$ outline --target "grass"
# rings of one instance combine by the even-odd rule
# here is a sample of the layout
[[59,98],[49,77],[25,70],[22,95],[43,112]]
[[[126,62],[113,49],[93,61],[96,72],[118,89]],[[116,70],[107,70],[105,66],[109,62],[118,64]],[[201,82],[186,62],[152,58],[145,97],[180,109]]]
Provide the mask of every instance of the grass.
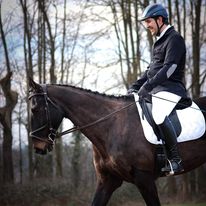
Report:
[[173,204],[175,205],[171,204],[163,205],[164,206],[206,206],[206,202],[204,203],[191,203],[177,204]]
[[[78,194],[74,193],[73,188],[70,183],[63,180],[59,180],[59,181],[52,184],[54,182],[46,182],[42,181],[34,182],[22,185],[10,185],[2,187],[0,185],[0,206],[53,206],[81,206],[90,205],[91,199],[92,199],[93,191],[83,188],[79,190]],[[108,205],[109,206],[146,206],[142,198],[135,187],[128,184],[124,184],[112,197]],[[200,204],[200,201],[205,201],[206,198],[193,199],[193,202],[191,202],[179,204],[172,198],[166,198],[162,196],[161,203],[162,201],[162,206],[206,206],[206,202]]]

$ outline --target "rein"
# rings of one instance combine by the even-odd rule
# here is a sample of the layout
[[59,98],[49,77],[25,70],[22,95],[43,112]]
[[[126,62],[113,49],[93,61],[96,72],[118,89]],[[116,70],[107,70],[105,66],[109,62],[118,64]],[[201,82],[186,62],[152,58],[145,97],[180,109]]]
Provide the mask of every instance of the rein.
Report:
[[71,133],[75,131],[79,131],[95,125],[108,119],[112,116],[121,111],[124,110],[129,107],[135,104],[137,102],[133,102],[129,104],[107,115],[104,115],[106,116],[100,118],[93,122],[87,124],[80,127],[81,126],[75,126],[67,130],[60,133],[57,133],[57,138],[58,138],[66,134]]

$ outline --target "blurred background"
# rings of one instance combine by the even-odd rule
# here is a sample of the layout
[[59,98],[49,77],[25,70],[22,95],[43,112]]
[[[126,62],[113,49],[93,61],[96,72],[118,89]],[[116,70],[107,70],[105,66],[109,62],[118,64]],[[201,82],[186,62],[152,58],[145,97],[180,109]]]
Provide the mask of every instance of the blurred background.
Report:
[[[151,50],[154,40],[150,34],[138,20],[144,8],[149,4],[158,1],[138,0],[0,0],[0,114],[0,205],[20,205],[45,206],[49,205],[76,206],[90,205],[96,184],[96,179],[92,159],[92,152],[91,143],[81,134],[77,132],[63,137],[56,141],[55,149],[45,157],[34,154],[31,141],[29,137],[28,108],[28,77],[32,77],[36,81],[40,83],[49,83],[68,84],[108,94],[119,95],[125,95],[129,85],[139,77],[147,67],[150,61]],[[168,9],[170,22],[185,39],[187,50],[185,81],[189,95],[194,98],[206,95],[206,0],[161,0],[157,2],[162,4]],[[179,176],[159,179],[157,183],[161,201],[166,205],[172,205],[180,203],[189,203],[181,205],[206,205],[206,164],[189,173]],[[126,182],[113,196],[109,204],[111,206],[121,205],[126,206],[145,205],[136,187]],[[72,125],[68,120],[64,120],[61,126],[61,130],[67,129]]]

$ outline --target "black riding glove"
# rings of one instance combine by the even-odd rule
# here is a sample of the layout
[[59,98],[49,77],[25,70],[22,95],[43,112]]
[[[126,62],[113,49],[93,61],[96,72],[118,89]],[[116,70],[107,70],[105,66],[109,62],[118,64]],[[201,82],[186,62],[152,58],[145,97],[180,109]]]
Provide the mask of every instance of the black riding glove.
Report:
[[133,93],[137,93],[139,91],[133,88],[129,88],[131,89],[128,89],[127,94],[129,95]]
[[143,99],[151,99],[149,98],[150,96],[149,92],[153,89],[150,84],[146,83],[140,88],[140,90],[138,92],[139,97]]

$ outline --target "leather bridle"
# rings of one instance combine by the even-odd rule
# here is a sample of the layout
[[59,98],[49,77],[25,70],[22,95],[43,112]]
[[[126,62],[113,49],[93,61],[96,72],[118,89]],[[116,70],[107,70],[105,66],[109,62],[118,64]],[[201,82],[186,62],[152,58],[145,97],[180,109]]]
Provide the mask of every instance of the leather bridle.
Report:
[[[40,127],[35,130],[31,132],[30,133],[30,137],[31,135],[32,139],[36,139],[36,140],[44,142],[48,144],[53,147],[55,138],[56,138],[57,132],[57,130],[53,128],[51,120],[51,116],[49,108],[49,104],[50,102],[52,106],[54,106],[58,111],[59,112],[63,113],[62,112],[58,106],[48,97],[47,92],[47,88],[46,84],[42,85],[41,86],[43,90],[43,91],[39,93],[34,93],[29,96],[29,100],[30,100],[34,97],[39,96],[43,96],[43,97],[45,101],[45,105],[46,119],[46,123]],[[48,128],[49,132],[47,139],[39,137],[39,136],[36,134],[46,128]]]

